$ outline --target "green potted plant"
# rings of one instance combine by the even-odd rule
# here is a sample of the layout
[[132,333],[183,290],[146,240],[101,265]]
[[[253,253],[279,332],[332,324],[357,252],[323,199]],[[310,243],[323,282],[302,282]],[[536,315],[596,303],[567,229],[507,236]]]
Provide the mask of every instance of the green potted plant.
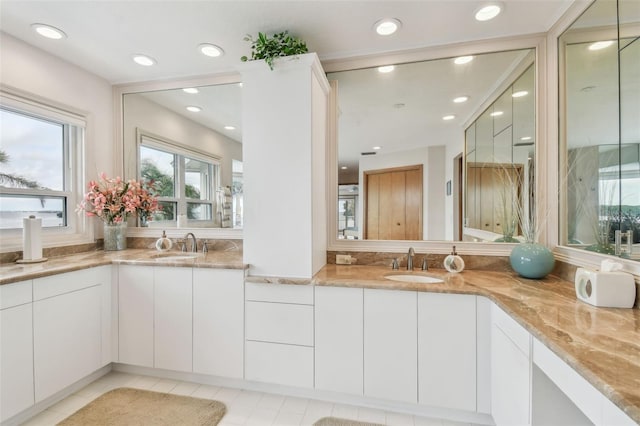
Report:
[[264,60],[273,71],[273,62],[275,58],[297,55],[307,53],[308,49],[305,42],[296,37],[289,35],[288,31],[284,31],[279,33],[275,33],[271,38],[264,33],[260,32],[255,40],[251,35],[247,35],[243,40],[251,42],[251,57],[242,56],[241,61],[245,62],[251,60]]

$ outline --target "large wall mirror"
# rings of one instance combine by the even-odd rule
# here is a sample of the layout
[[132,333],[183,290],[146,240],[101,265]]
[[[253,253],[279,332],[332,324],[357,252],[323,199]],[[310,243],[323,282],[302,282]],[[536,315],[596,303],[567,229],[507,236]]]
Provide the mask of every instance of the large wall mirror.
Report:
[[[534,209],[533,194],[536,126],[535,49],[516,49],[505,51],[327,73],[327,78],[336,86],[338,195],[336,204],[337,240],[365,240],[518,242],[518,228],[510,229],[500,217],[504,211],[500,199],[518,200],[527,211]],[[518,172],[514,182],[493,178],[499,168],[505,173]]]
[[242,162],[241,83],[231,83],[205,86],[187,86],[165,90],[154,90],[123,94],[122,105],[124,177],[154,181],[162,209],[147,223],[137,223],[142,226],[169,228],[242,228],[243,209]]
[[640,261],[640,3],[636,0],[605,1],[596,0],[560,38],[560,60],[563,65],[561,74],[562,90],[560,139],[562,164],[559,178],[563,192],[563,207],[560,211],[561,245]]

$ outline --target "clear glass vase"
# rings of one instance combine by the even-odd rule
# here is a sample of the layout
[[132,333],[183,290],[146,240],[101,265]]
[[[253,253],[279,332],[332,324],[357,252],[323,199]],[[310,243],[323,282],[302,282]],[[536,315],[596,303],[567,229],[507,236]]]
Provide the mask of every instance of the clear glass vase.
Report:
[[110,251],[123,250],[127,248],[127,242],[126,238],[127,228],[127,222],[124,222],[116,224],[104,224],[104,251]]

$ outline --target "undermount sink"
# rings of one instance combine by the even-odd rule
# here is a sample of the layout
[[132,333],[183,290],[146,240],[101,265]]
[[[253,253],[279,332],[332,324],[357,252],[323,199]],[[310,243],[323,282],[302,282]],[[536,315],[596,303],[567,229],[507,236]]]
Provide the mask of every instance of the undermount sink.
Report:
[[424,275],[406,274],[394,274],[390,275],[386,275],[385,279],[402,282],[421,283],[435,284],[436,283],[443,283],[444,281],[442,279]]
[[193,260],[201,256],[197,253],[159,253],[152,256],[155,261],[162,262],[167,262],[182,261]]

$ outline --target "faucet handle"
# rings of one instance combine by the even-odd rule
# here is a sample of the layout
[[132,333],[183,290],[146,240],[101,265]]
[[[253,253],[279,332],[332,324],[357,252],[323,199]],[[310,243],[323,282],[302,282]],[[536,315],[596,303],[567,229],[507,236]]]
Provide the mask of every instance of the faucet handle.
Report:
[[180,242],[181,246],[181,252],[186,252],[187,250],[186,251],[186,246],[185,241],[182,241]]
[[393,270],[397,270],[399,269],[399,265],[398,260],[397,258],[394,258],[392,262],[392,268]]
[[425,255],[424,259],[423,257],[422,265],[421,269],[424,271],[428,270],[428,265],[427,256]]
[[207,253],[208,253],[207,241],[203,241],[203,243],[202,252],[206,254]]

